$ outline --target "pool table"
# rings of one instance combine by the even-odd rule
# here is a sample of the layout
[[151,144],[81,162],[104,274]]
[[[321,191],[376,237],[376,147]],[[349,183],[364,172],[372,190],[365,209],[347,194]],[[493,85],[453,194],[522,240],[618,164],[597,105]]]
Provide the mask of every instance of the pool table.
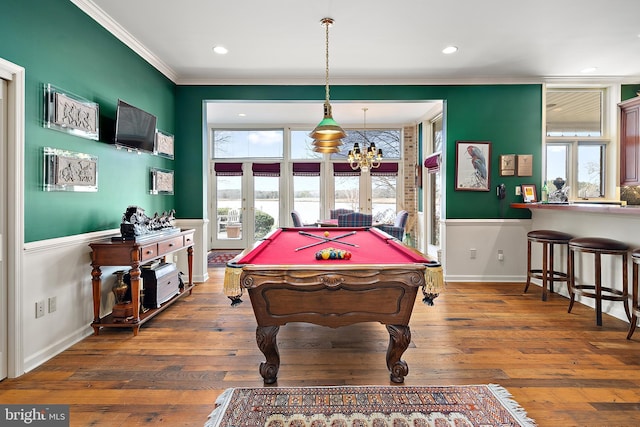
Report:
[[[411,342],[409,323],[418,290],[422,286],[426,302],[431,303],[442,287],[442,270],[439,264],[380,230],[372,227],[360,228],[339,227],[327,229],[304,228],[279,228],[252,247],[244,251],[227,264],[225,275],[225,294],[238,304],[243,289],[247,288],[257,323],[256,338],[258,347],[267,359],[261,363],[259,370],[266,384],[274,383],[277,379],[280,361],[276,338],[280,327],[290,322],[305,322],[335,328],[361,322],[380,322],[386,326],[390,337],[386,360],[392,382],[403,383],[409,366],[400,358]],[[329,248],[335,248],[334,256],[330,256]]]

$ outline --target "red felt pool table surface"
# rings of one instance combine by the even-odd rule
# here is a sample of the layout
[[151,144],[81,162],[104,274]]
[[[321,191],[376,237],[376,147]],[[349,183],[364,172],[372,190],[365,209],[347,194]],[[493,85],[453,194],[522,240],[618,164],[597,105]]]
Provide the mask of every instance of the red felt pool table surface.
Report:
[[[276,230],[234,262],[239,265],[312,265],[318,267],[325,265],[346,267],[365,264],[397,264],[426,263],[432,262],[420,253],[404,245],[385,233],[375,228],[363,228],[341,227],[328,229],[324,228],[308,227],[310,228],[284,228]],[[338,259],[316,260],[315,253],[327,248],[333,248],[348,251],[352,254],[350,259]],[[325,238],[325,232],[329,232],[328,239],[346,235],[337,241],[324,242],[318,238],[312,237],[307,234]],[[358,246],[356,247],[340,243],[345,242]],[[302,247],[319,243],[306,249]]]

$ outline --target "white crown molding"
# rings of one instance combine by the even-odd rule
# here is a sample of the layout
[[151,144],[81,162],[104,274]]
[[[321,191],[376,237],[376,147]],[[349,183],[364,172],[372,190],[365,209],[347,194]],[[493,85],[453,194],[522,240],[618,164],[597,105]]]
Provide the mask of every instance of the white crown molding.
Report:
[[90,0],[69,0],[76,6],[136,53],[173,82],[176,83],[178,76],[176,72],[142,44],[132,35],[127,31],[100,8]]
[[[510,78],[499,77],[461,78],[457,79],[447,78],[405,78],[401,79],[369,78],[335,78],[330,81],[330,86],[353,85],[367,86],[382,85],[428,85],[432,86],[453,85],[507,85],[530,84],[585,85],[624,84],[640,84],[640,77],[610,77],[606,76],[598,77],[571,76],[561,77],[553,77],[534,76],[530,77]],[[247,85],[323,85],[326,83],[316,78],[273,78],[269,79],[233,78],[204,79],[200,78],[179,78],[174,82],[178,85],[218,85],[222,86]]]
[[[433,86],[446,85],[476,85],[539,84],[543,83],[544,79],[539,77],[523,78],[501,78],[494,77],[490,78],[462,78],[458,79],[442,78],[332,78],[329,86],[337,86],[350,85],[361,86],[390,85],[429,85]],[[177,85],[226,85],[230,86],[239,85],[285,85],[289,86],[310,85],[324,86],[326,81],[316,78],[267,78],[263,79],[245,78],[220,78],[216,79],[190,78],[179,78],[176,82]]]

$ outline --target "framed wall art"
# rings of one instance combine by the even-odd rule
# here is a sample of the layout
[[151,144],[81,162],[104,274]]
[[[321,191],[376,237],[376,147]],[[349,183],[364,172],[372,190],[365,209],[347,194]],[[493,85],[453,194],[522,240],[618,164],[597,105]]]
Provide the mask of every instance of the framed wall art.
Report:
[[491,143],[486,141],[456,141],[455,183],[455,189],[461,191],[490,191],[490,175]]
[[537,202],[537,195],[536,188],[535,184],[524,184],[522,185],[521,186],[521,190],[523,197],[523,201],[526,203],[533,203]]
[[500,155],[500,176],[514,176],[516,169],[516,157],[513,153],[508,155]]
[[155,135],[155,148],[154,153],[163,157],[174,159],[174,136],[170,134],[163,131],[158,130]]
[[95,140],[99,140],[99,105],[69,92],[60,89],[50,84],[44,85],[44,100],[43,123],[45,127],[58,130],[64,132],[85,138]]
[[517,155],[517,176],[532,176],[533,169],[532,165],[533,157],[530,153],[529,155]]
[[151,187],[150,194],[157,195],[163,194],[166,195],[170,195],[174,194],[174,171],[156,168],[151,168],[150,177],[151,183]]
[[48,147],[44,147],[43,151],[44,155],[44,191],[57,191],[98,192],[98,158],[92,155],[56,149]]

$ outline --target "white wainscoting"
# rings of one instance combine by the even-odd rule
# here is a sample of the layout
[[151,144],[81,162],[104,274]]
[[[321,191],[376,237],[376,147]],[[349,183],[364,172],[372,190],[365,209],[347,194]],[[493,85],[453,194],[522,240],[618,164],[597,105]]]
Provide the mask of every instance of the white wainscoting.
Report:
[[[527,234],[530,230],[531,220],[525,219],[451,219],[442,221],[442,248],[443,258],[442,262],[446,281],[453,282],[515,282],[524,283],[526,279],[526,250]],[[498,260],[498,250],[503,252],[503,261]],[[470,254],[475,248],[475,258]]]
[[[91,250],[89,246],[92,242],[120,234],[118,229],[28,243],[24,245],[23,259],[22,306],[23,317],[21,324],[17,326],[23,348],[23,372],[28,372],[94,332],[90,325],[93,319],[93,305],[91,275]],[[207,280],[207,251],[202,248],[207,236],[207,220],[176,220],[176,226],[195,229],[194,262],[194,282],[199,283]],[[108,314],[113,306],[113,295],[111,291],[115,278],[113,272],[124,267],[101,267],[102,273],[101,316]],[[187,273],[186,260],[186,251],[181,251],[174,261],[185,274]],[[37,301],[44,301],[46,314],[42,317],[35,318]],[[48,313],[48,299],[55,296],[57,303],[56,312]],[[144,327],[140,333],[144,333]]]
[[[208,227],[209,219],[176,219],[174,223],[176,227],[183,229],[195,229],[194,237],[193,266],[193,279],[194,283],[202,283],[208,280],[207,260],[208,250],[207,245]],[[179,270],[184,273],[184,281],[188,280],[187,255],[187,251],[180,251],[174,258]]]

